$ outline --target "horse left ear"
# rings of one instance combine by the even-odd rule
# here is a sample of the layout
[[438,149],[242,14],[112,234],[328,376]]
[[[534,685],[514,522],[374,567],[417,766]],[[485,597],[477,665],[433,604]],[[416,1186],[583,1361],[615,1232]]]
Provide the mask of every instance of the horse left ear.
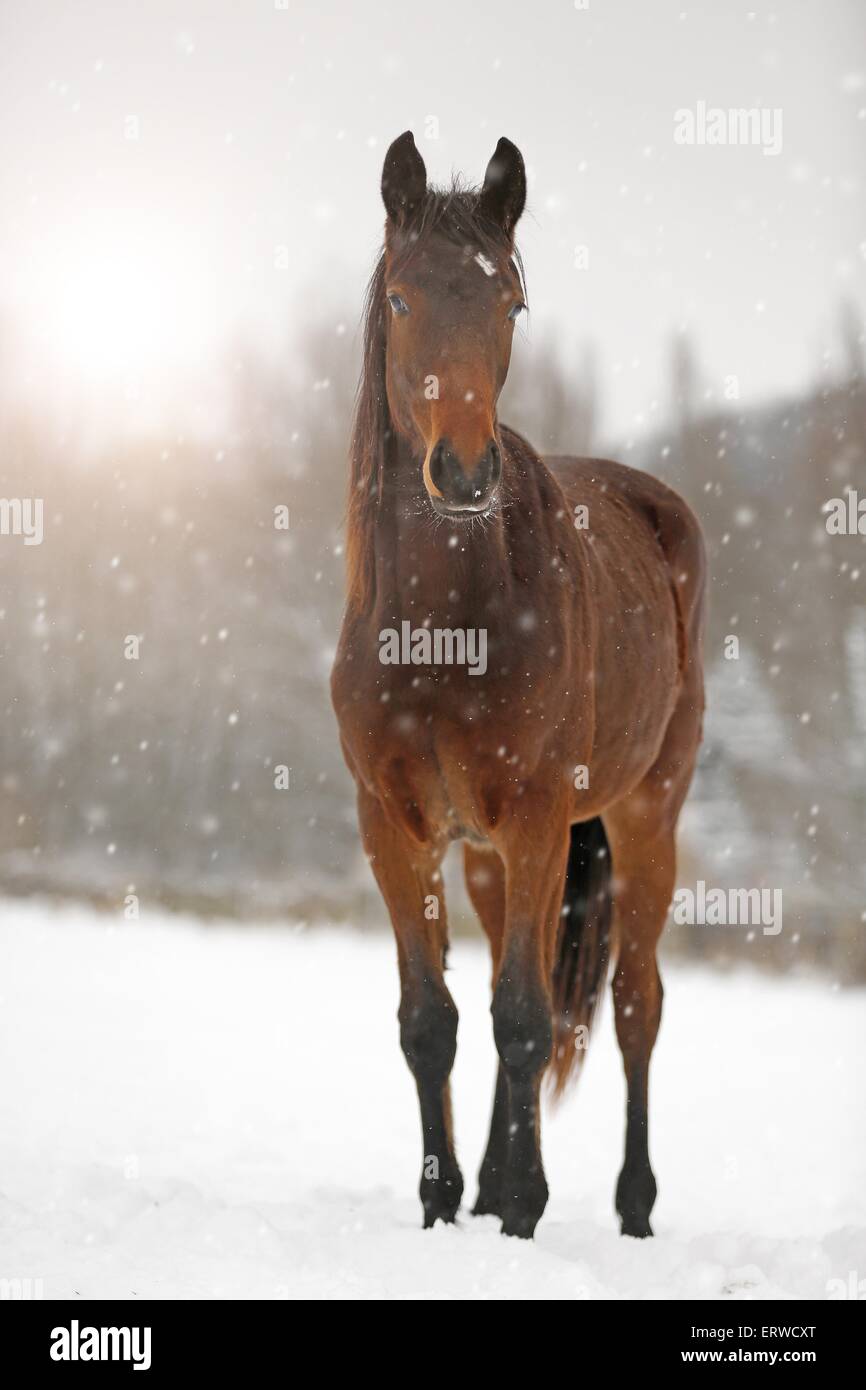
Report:
[[479,202],[479,211],[492,222],[499,226],[509,239],[513,236],[515,227],[524,209],[526,198],[526,178],[524,161],[519,149],[507,138],[501,137],[487,167]]

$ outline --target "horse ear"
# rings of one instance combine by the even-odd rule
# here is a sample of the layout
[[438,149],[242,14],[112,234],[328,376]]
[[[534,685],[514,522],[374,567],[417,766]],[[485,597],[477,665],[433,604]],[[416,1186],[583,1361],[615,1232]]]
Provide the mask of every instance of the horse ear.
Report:
[[397,226],[403,225],[419,208],[426,194],[427,180],[425,164],[416,147],[411,131],[406,131],[391,144],[386,154],[382,172],[381,187],[382,196],[389,219]]
[[514,229],[523,211],[526,198],[526,177],[524,161],[519,149],[507,138],[501,137],[487,167],[479,202],[479,211],[488,219],[501,228],[509,239],[513,236]]

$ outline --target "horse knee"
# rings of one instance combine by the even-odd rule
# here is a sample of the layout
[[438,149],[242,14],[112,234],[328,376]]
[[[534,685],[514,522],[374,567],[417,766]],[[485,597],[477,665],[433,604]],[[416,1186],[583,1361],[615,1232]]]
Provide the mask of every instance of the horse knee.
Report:
[[420,996],[404,997],[401,1003],[399,1014],[401,1046],[412,1074],[418,1080],[435,1084],[444,1083],[451,1071],[456,1053],[458,1013],[450,994],[429,991]]
[[552,1024],[550,1003],[542,993],[503,974],[495,990],[491,1008],[495,1043],[504,1068],[512,1079],[532,1078],[546,1067],[552,1052]]

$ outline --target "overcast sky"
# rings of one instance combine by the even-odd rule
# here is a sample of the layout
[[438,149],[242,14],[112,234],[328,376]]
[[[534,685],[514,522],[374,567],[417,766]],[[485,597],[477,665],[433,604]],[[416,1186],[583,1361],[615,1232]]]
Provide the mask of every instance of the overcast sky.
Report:
[[[434,180],[447,180],[455,169],[478,180],[501,133],[521,145],[529,170],[530,204],[520,228],[533,313],[513,371],[544,327],[554,327],[569,359],[587,338],[599,343],[606,432],[639,432],[666,403],[666,343],[677,326],[694,330],[709,389],[721,394],[726,376],[736,375],[745,402],[806,386],[831,344],[839,301],[845,294],[866,308],[866,221],[863,186],[866,127],[866,4],[861,0],[786,1],[752,10],[744,3],[593,0],[581,11],[572,0],[288,1],[260,0],[89,0],[3,0],[0,10],[0,306],[26,327],[38,347],[40,380],[46,392],[79,379],[91,399],[116,390],[120,372],[139,376],[152,399],[201,373],[239,324],[264,343],[277,342],[307,312],[341,303],[352,327],[382,226],[378,184],[384,150],[394,136],[411,127]],[[675,111],[709,107],[781,110],[781,153],[766,155],[760,146],[683,146],[674,142]]]

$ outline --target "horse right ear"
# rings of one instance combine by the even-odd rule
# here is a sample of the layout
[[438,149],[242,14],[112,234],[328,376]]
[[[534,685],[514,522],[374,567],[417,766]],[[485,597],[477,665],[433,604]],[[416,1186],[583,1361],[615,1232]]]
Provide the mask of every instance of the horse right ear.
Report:
[[389,219],[396,226],[404,225],[419,208],[426,194],[427,180],[425,164],[416,147],[411,131],[406,131],[390,145],[385,158],[382,174],[381,187],[382,196]]

